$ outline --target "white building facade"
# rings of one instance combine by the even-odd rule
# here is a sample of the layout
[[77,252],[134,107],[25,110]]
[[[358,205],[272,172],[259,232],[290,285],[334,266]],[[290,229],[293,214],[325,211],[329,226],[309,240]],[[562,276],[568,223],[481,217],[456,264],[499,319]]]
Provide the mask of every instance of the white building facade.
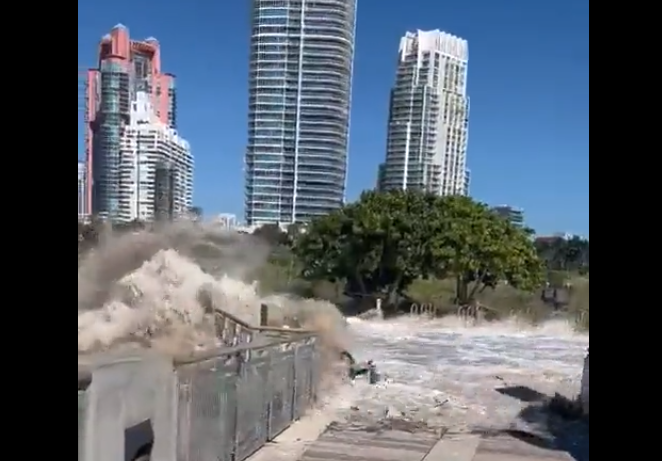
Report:
[[403,189],[417,189],[441,195],[468,195],[470,173],[467,168],[468,123],[469,119],[469,99],[467,95],[468,41],[438,30],[420,31],[408,32],[401,40],[399,48],[399,60],[394,88],[391,93],[386,156],[384,162],[380,167],[378,188],[382,190]]
[[[161,122],[156,116],[147,94],[138,92],[132,104],[129,124],[122,129],[119,175],[120,181],[117,220],[126,222],[135,220],[154,221],[159,203],[166,203],[170,217],[185,216],[192,206],[194,160],[188,142],[180,136],[176,130]],[[158,173],[165,170],[169,174],[163,190],[159,189]]]

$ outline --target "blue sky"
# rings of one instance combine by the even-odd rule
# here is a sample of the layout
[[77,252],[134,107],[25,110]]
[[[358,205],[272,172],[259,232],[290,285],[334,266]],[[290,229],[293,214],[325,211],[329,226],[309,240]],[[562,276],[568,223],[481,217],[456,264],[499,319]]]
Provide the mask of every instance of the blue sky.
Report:
[[[408,30],[439,28],[469,40],[469,91],[471,106],[468,163],[472,171],[472,196],[491,204],[507,204],[524,208],[528,223],[542,233],[564,231],[589,235],[589,0],[526,1],[467,0],[463,2],[359,0],[351,125],[348,197],[350,201],[375,184],[378,163],[384,159],[389,92],[394,80],[399,38]],[[206,215],[227,212],[243,216],[243,156],[247,136],[249,15],[249,0],[205,1],[154,0],[101,2],[78,0],[78,66],[94,66],[98,39],[118,22],[127,26],[135,40],[154,35],[161,42],[164,70],[177,75],[179,131],[191,142],[196,161],[195,204],[203,207]],[[82,155],[81,124],[79,119],[79,159]]]

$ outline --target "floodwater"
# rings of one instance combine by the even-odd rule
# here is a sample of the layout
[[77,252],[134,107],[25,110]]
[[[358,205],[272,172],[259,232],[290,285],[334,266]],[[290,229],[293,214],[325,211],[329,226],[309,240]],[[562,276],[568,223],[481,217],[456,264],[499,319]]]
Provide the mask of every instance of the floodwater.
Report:
[[386,416],[400,418],[434,427],[446,427],[455,433],[476,430],[518,428],[527,431],[529,423],[521,421],[518,414],[543,394],[552,395],[557,392],[573,399],[579,392],[583,361],[589,342],[589,336],[575,333],[565,321],[556,320],[534,327],[511,321],[469,327],[459,319],[425,320],[409,318],[390,320],[368,320],[350,319],[350,328],[355,339],[352,350],[358,360],[374,360],[382,377],[379,384],[371,385],[360,378],[343,390],[339,413],[354,420],[376,421]]

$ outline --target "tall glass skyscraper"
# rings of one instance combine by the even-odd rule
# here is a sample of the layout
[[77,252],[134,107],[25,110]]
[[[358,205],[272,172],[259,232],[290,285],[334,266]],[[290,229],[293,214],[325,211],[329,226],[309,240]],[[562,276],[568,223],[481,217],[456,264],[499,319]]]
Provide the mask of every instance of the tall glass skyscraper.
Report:
[[349,119],[356,14],[356,0],[251,0],[252,29],[250,50],[248,142],[245,159],[245,220],[248,225],[271,223],[284,224],[307,221],[314,217],[326,214],[343,205],[347,171]]

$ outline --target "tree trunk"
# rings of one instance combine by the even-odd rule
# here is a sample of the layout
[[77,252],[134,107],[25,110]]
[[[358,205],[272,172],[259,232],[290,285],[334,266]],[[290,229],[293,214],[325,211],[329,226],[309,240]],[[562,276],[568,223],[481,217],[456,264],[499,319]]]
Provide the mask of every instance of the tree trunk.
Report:
[[456,276],[456,300],[458,305],[465,305],[468,301],[468,285],[465,280],[463,276]]

